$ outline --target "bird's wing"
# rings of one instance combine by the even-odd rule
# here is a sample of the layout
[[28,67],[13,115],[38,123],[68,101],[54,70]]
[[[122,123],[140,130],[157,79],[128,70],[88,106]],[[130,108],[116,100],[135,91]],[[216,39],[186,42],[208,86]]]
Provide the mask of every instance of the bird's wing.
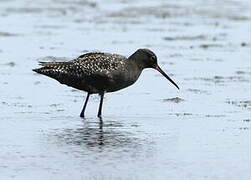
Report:
[[124,67],[125,63],[124,61],[126,58],[126,57],[119,55],[115,54],[103,53],[88,53],[83,55],[82,55],[73,61],[73,63],[79,73],[85,76],[108,76],[112,74],[114,70],[115,71],[118,70]]
[[48,76],[57,80],[61,83],[74,87],[81,89],[80,84],[86,83],[91,87],[95,87],[95,89],[104,89],[114,82],[114,75],[118,72],[125,67],[125,61],[126,57],[114,54],[100,53],[88,53],[83,55],[82,55],[75,59],[67,62],[40,62],[40,65],[44,67],[38,69],[34,69],[35,72]]
[[88,53],[82,55],[75,59],[67,62],[39,62],[39,66],[40,65],[44,67],[38,69],[34,69],[35,72],[42,74],[55,78],[58,76],[62,77],[63,76],[71,76],[72,78],[81,79],[89,77],[92,78],[98,77],[103,78],[110,78],[114,71],[121,69],[124,67],[124,61],[126,57],[119,55],[115,54],[103,53]]

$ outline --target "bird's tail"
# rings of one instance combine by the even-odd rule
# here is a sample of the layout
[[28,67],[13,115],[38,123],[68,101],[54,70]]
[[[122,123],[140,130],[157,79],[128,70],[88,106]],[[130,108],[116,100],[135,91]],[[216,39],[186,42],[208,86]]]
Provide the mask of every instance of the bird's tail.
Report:
[[55,79],[57,79],[57,78],[59,74],[59,73],[56,69],[48,67],[43,67],[34,69],[31,70],[37,73],[45,75]]
[[44,67],[62,67],[71,63],[70,61],[68,62],[41,62],[40,60],[39,65],[40,65]]
[[34,72],[48,76],[52,78],[56,79],[60,76],[65,73],[65,67],[71,62],[39,62],[39,66],[40,65],[44,67],[33,69],[32,69]]

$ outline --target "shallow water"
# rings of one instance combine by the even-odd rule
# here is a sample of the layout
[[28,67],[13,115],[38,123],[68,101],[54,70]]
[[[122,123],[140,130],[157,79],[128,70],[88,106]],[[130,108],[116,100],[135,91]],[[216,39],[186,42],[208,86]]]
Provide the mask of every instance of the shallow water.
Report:
[[[0,4],[0,155],[0,169],[1,179],[92,179],[96,180],[115,179],[153,179],[157,180],[168,179],[250,179],[251,124],[251,55],[251,5],[249,0],[225,0],[218,2],[210,0],[178,1],[161,1],[147,2],[142,0],[132,1],[120,0],[122,1],[109,0],[105,1],[55,0],[34,1],[2,0]],[[103,51],[129,55],[141,47],[148,47],[157,54],[160,66],[177,82],[181,89],[177,90],[157,72],[150,70],[145,70],[138,81],[132,87],[105,96],[103,114],[103,125],[96,117],[99,100],[98,96],[91,96],[87,109],[87,119],[78,118],[86,93],[74,90],[44,76],[35,74],[30,70],[37,67],[37,61],[47,61],[69,60],[89,51]]]

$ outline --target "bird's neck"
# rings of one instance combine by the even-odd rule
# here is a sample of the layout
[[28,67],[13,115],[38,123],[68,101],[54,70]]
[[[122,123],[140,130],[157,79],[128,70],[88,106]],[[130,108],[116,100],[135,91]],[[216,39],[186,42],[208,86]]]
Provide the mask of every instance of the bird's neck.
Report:
[[139,71],[141,71],[145,68],[145,64],[140,56],[140,54],[136,53],[133,54],[128,58],[131,64],[132,64],[137,67]]
[[127,69],[129,71],[127,71],[129,75],[128,77],[128,81],[131,82],[132,85],[136,80],[137,82],[137,80],[141,73],[144,68],[139,65],[136,61],[129,59],[128,58]]

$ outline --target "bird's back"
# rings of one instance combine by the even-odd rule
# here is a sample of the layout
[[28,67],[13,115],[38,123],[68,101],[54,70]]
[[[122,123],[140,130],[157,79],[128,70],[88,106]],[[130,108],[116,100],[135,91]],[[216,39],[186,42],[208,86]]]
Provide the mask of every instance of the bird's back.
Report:
[[125,70],[127,58],[123,56],[115,54],[103,53],[89,53],[82,55],[75,59],[67,62],[40,62],[41,68],[33,70],[36,72],[45,75],[57,80],[61,83],[82,90],[92,93],[97,93],[107,87],[114,79],[113,75],[118,73],[116,72],[121,72]]

